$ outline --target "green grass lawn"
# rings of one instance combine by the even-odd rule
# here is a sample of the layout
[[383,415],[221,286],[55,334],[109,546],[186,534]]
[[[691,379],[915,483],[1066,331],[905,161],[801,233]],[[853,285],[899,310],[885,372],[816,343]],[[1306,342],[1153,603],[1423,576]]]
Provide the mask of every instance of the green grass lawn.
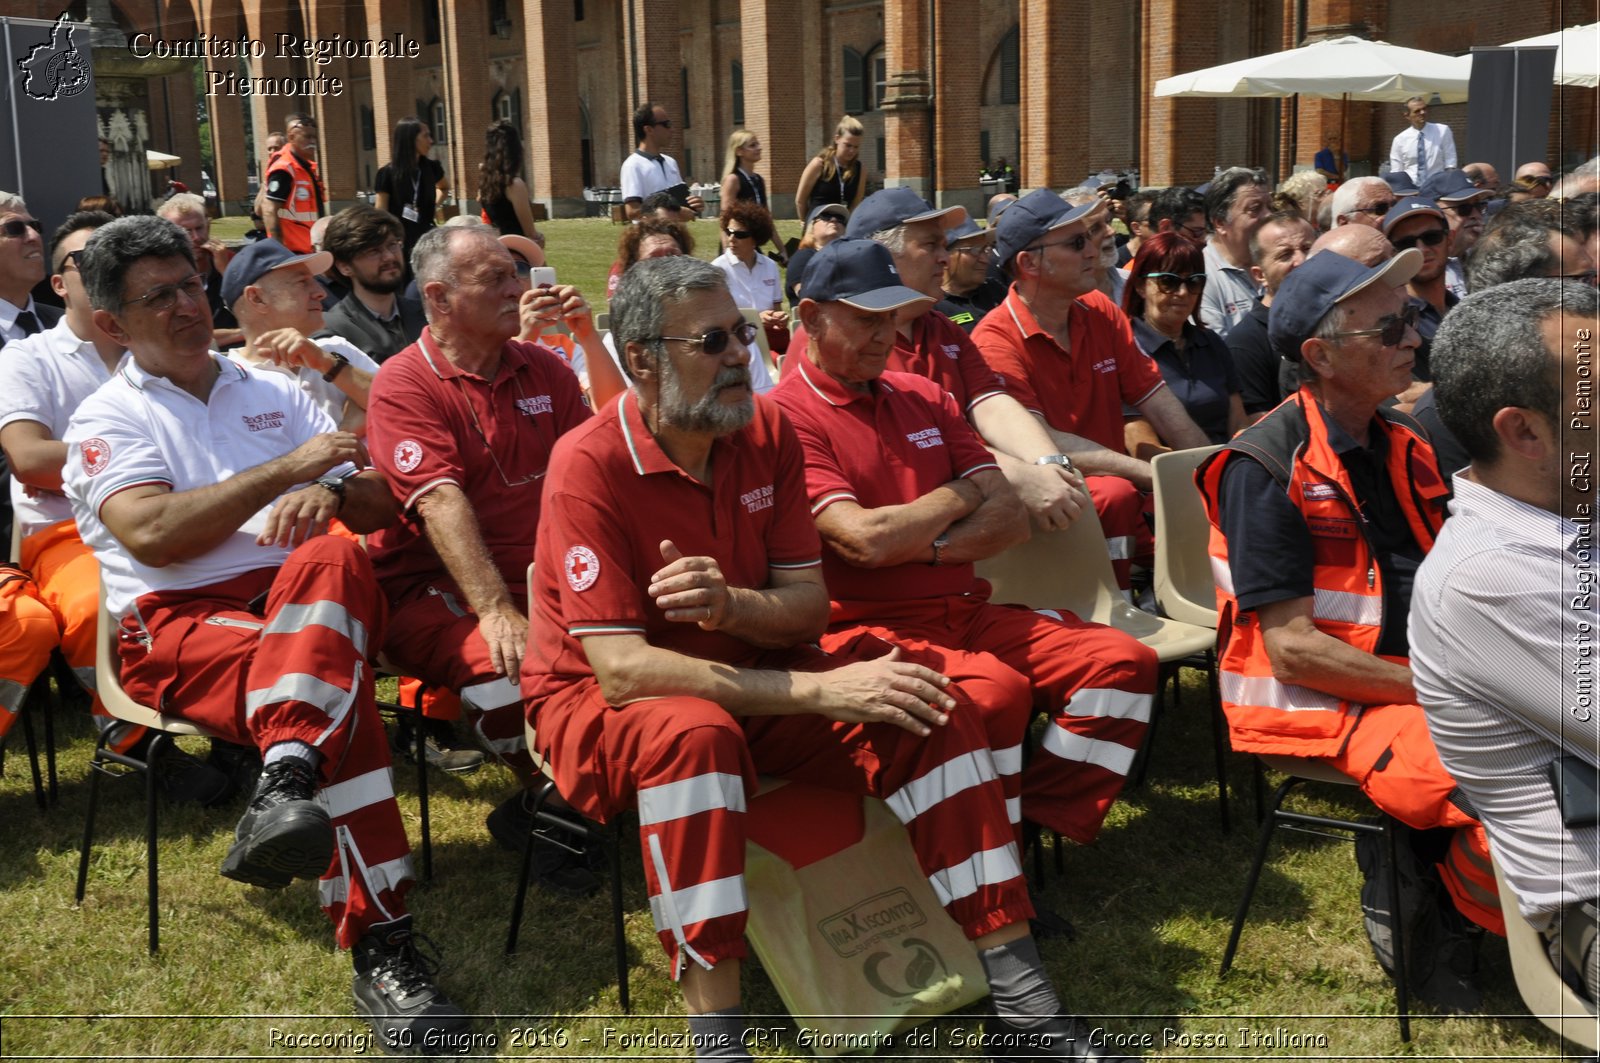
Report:
[[[1216,970],[1255,841],[1246,758],[1231,758],[1235,829],[1224,835],[1219,827],[1200,683],[1191,675],[1182,706],[1164,721],[1148,784],[1124,796],[1093,847],[1067,847],[1059,874],[1049,851],[1038,897],[1077,925],[1077,939],[1044,941],[1043,955],[1067,1005],[1115,1031],[1149,1036],[1148,1057],[1171,1059],[1314,1058],[1562,1059],[1562,1045],[1526,1014],[1514,989],[1503,942],[1490,938],[1481,951],[1487,1015],[1446,1019],[1417,1011],[1410,1048],[1398,1039],[1391,991],[1360,930],[1359,878],[1349,844],[1284,834],[1269,862],[1232,972],[1220,979]],[[246,888],[216,875],[243,801],[216,810],[163,809],[160,831],[162,950],[153,958],[145,950],[142,792],[134,780],[107,781],[85,904],[75,909],[72,894],[87,791],[85,772],[92,739],[86,716],[57,714],[62,784],[61,803],[44,814],[35,809],[18,727],[0,784],[0,883],[8,919],[0,941],[0,1055],[15,1058],[343,1058],[349,1050],[285,1048],[283,1033],[350,1038],[366,1028],[351,1015],[348,960],[334,949],[311,882],[278,893]],[[518,953],[504,956],[503,941],[515,878],[515,859],[487,838],[482,818],[512,787],[508,772],[488,768],[465,780],[432,775],[435,879],[411,894],[418,925],[440,946],[443,985],[477,1020],[481,1056],[505,1058],[680,1058],[669,1051],[598,1049],[606,1027],[636,1036],[683,1031],[682,1008],[654,935],[632,836],[623,854],[634,1015],[618,1016],[607,895],[576,903],[533,890]],[[785,1031],[762,1058],[808,1058],[766,975],[752,964],[745,975],[746,1007]],[[921,1058],[978,1058],[949,1046],[981,1027],[981,1005],[929,1025],[937,1048],[892,1050]],[[408,764],[396,771],[400,802],[415,843],[419,827],[414,778]],[[1338,791],[1308,803],[1338,816],[1363,815],[1361,803]],[[1227,1048],[1199,1047],[1206,1036],[1224,1038]]]

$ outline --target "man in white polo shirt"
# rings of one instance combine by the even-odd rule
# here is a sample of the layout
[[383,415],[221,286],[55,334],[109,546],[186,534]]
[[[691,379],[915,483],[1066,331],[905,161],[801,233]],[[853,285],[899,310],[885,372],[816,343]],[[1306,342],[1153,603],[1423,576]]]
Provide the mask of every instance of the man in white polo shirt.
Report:
[[321,534],[335,515],[359,533],[393,521],[393,506],[380,475],[355,470],[360,441],[335,426],[294,383],[277,374],[255,373],[209,350],[212,319],[187,235],[159,218],[130,216],[97,229],[78,261],[97,325],[131,354],[111,380],[81,405],[68,428],[65,484],[79,528],[101,564],[107,606],[121,626],[122,683],[132,697],[263,752],[264,770],[221,872],[251,885],[281,889],[293,879],[322,876],[320,895],[341,947],[354,947],[356,1005],[387,1044],[465,1033],[467,1021],[439,990],[415,949],[404,898],[413,878],[407,840],[392,789],[387,742],[376,712],[368,654],[381,643],[385,604],[363,550],[349,539]]
[[[677,162],[664,151],[670,140],[671,120],[665,108],[645,101],[632,116],[637,149],[625,159],[620,170],[620,181],[625,212],[630,221],[638,220],[643,214],[643,201],[654,193],[669,190],[683,182]],[[676,220],[686,223],[698,217],[705,204],[700,196],[686,195]]]

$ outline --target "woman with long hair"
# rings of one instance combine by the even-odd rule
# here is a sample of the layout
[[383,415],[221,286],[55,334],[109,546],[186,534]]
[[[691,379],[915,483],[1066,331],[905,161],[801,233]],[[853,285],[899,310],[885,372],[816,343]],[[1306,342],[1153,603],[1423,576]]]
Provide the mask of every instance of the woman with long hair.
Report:
[[[727,144],[721,183],[720,202],[724,209],[736,202],[752,204],[770,210],[765,181],[761,174],[755,173],[755,165],[761,161],[763,149],[759,137],[749,130],[740,129],[731,134]],[[786,256],[775,226],[771,238],[780,265],[786,262]]]
[[797,212],[803,211],[806,217],[818,206],[839,202],[852,210],[862,201],[866,183],[864,168],[859,155],[864,128],[856,118],[846,115],[840,119],[831,143],[808,162],[802,173],[796,191]]
[[479,167],[478,198],[486,221],[505,234],[526,236],[542,244],[532,213],[530,191],[522,178],[523,150],[520,133],[512,123],[502,119],[491,124],[486,132],[486,147],[484,157]]
[[438,195],[449,191],[450,184],[442,164],[432,159],[428,154],[434,143],[429,126],[415,116],[407,115],[396,123],[391,140],[391,161],[379,170],[375,179],[375,207],[400,218],[404,232],[404,252],[408,277],[411,251],[422,235],[434,227]]
[[1205,262],[1201,246],[1176,232],[1163,232],[1145,238],[1131,264],[1123,296],[1123,308],[1132,323],[1134,336],[1141,350],[1156,362],[1168,386],[1212,443],[1225,443],[1247,423],[1238,379],[1227,344],[1217,334],[1199,324],[1198,309],[1206,281]]

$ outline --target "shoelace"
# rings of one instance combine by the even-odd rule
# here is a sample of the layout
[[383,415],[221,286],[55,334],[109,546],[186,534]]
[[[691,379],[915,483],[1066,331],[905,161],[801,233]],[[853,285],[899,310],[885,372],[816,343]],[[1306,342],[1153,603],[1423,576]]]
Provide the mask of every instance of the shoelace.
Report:
[[406,942],[382,962],[376,972],[376,979],[392,986],[399,996],[408,997],[421,991],[433,988],[433,979],[441,965],[437,944],[419,932],[412,931]]
[[277,798],[272,803],[282,799],[285,791],[309,795],[314,792],[316,777],[314,771],[299,758],[286,758],[274,762],[263,769],[263,783],[258,800],[271,796]]

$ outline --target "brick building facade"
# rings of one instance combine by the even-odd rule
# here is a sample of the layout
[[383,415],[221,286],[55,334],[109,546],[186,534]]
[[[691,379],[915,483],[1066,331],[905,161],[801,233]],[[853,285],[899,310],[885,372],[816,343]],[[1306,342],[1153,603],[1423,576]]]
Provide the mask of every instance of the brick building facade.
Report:
[[[312,109],[320,119],[323,173],[335,205],[366,191],[389,154],[388,134],[398,119],[415,112],[433,125],[438,156],[463,194],[473,195],[485,128],[494,117],[510,117],[525,131],[527,179],[535,197],[558,215],[578,213],[585,185],[612,186],[631,143],[630,112],[642,98],[662,103],[674,117],[671,150],[689,181],[718,181],[727,135],[740,126],[757,132],[766,148],[762,168],[783,217],[799,173],[844,112],[856,114],[866,127],[862,155],[873,183],[908,184],[940,201],[977,205],[979,168],[1003,156],[1015,165],[1024,187],[1066,187],[1103,168],[1139,168],[1146,185],[1204,181],[1217,163],[1258,165],[1281,176],[1306,163],[1342,118],[1337,101],[1153,99],[1149,88],[1162,77],[1352,31],[1418,48],[1457,53],[1600,18],[1600,0],[1462,0],[1445,8],[1418,0],[977,0],[963,5],[895,0],[114,0],[118,25],[174,41],[202,34],[262,41],[268,54],[248,61],[207,59],[206,69],[270,77],[337,76],[346,88],[339,97],[209,96],[219,195],[231,214],[244,197],[261,140],[291,110]],[[150,82],[151,147],[198,160],[194,84],[181,75]],[[1548,160],[1567,166],[1596,151],[1596,91],[1556,87]],[[416,59],[337,58],[325,65],[275,56],[276,35],[391,41],[396,31],[420,45]],[[1378,166],[1403,122],[1396,104],[1350,104],[1345,145],[1354,161]],[[1466,104],[1435,107],[1432,118],[1452,125],[1466,162],[1472,154]],[[54,19],[61,0],[8,0],[13,14]]]

